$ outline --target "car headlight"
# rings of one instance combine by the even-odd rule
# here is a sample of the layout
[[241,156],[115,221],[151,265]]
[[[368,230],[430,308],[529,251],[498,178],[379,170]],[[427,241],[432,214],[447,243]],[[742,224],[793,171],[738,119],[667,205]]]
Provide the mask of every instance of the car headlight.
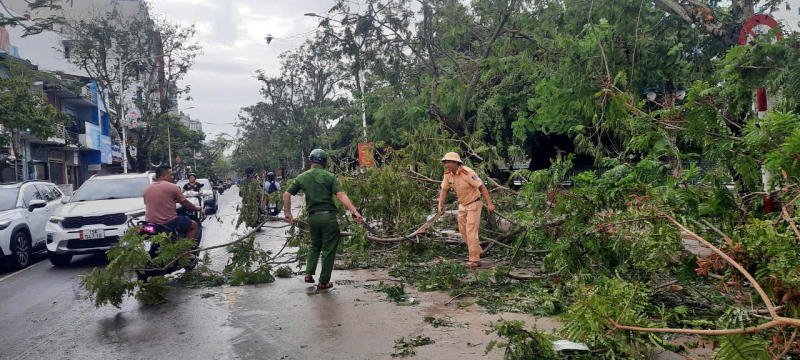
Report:
[[12,220],[3,220],[5,221],[0,221],[0,230],[4,230],[9,227],[12,222]]
[[56,224],[60,224],[60,222],[64,220],[64,219],[65,218],[56,216],[52,216],[49,218],[49,222]]

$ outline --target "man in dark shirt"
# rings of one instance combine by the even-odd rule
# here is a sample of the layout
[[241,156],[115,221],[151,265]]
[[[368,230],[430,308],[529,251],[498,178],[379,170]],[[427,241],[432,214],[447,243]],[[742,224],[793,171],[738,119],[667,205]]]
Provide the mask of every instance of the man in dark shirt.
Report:
[[201,183],[196,182],[196,176],[193,172],[192,174],[189,174],[189,182],[184,185],[183,187],[183,191],[192,191],[199,192],[202,190],[203,184]]
[[308,253],[305,282],[314,283],[313,274],[315,273],[320,254],[322,254],[322,267],[317,290],[332,288],[333,284],[330,281],[340,237],[340,231],[337,219],[337,207],[333,199],[334,194],[339,199],[341,203],[355,215],[357,222],[361,223],[362,217],[352,204],[345,192],[342,191],[338,179],[331,173],[324,169],[327,159],[326,153],[320,149],[314,149],[310,155],[311,169],[298,176],[284,194],[284,209],[287,223],[293,222],[293,217],[291,211],[291,196],[302,190],[306,196],[306,206],[309,216],[308,220],[313,243]]

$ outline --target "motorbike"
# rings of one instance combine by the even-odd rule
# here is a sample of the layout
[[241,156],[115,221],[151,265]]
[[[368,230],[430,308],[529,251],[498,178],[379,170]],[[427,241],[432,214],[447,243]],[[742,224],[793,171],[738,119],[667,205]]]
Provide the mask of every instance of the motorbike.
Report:
[[[136,224],[138,234],[146,237],[146,239],[151,236],[163,234],[168,235],[170,239],[175,240],[185,236],[185,234],[180,234],[177,229],[168,225],[162,225],[144,221],[141,221]],[[147,282],[152,277],[157,276],[161,276],[172,273],[180,270],[177,260],[173,265],[166,269],[162,270],[151,270],[137,271],[137,279]],[[148,253],[152,259],[159,255],[158,254],[160,246],[154,243],[150,243]],[[195,245],[192,249],[198,249],[202,237],[202,227],[199,226]],[[193,270],[197,264],[197,260],[188,262],[190,263],[183,268],[187,271]]]
[[270,199],[267,202],[266,209],[266,213],[270,216],[274,216],[272,217],[279,215],[279,214],[281,210],[279,209],[277,201],[273,200],[273,199],[270,195]]
[[223,194],[226,189],[226,188],[223,184],[219,184],[216,188],[219,194]]
[[188,200],[194,205],[200,208],[200,211],[192,211],[184,208],[179,205],[177,211],[179,216],[184,216],[188,217],[199,224],[203,222],[206,216],[205,213],[204,203],[201,192],[193,191],[184,191],[183,193],[187,200]]

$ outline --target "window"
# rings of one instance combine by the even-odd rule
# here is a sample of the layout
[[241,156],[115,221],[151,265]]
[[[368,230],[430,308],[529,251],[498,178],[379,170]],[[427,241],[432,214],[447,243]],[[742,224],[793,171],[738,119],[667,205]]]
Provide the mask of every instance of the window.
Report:
[[55,200],[52,195],[52,193],[48,186],[44,184],[36,184],[35,186],[39,193],[42,195],[43,199],[49,202]]
[[104,178],[90,180],[84,183],[71,199],[71,202],[135,198],[142,198],[144,189],[150,183],[146,177],[137,177],[133,178]]
[[51,193],[52,193],[55,200],[59,200],[61,199],[63,194],[62,193],[58,187],[53,185],[49,185],[49,186],[51,189]]
[[17,197],[19,189],[14,187],[7,188],[0,188],[0,211],[4,211],[14,209],[16,206],[17,201]]
[[25,207],[29,206],[30,202],[33,200],[46,200],[37,190],[35,186],[30,185],[23,188],[23,200]]

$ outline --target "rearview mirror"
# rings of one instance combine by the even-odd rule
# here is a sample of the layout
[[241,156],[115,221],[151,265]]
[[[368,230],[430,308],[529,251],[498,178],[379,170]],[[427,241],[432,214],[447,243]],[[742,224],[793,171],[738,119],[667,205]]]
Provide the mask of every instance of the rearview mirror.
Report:
[[29,212],[31,212],[39,208],[43,208],[47,205],[47,201],[41,200],[35,199],[37,200],[31,200],[31,201],[28,208]]
[[61,202],[62,204],[66,204],[70,201],[71,197],[72,196],[64,196],[63,198],[62,196]]

